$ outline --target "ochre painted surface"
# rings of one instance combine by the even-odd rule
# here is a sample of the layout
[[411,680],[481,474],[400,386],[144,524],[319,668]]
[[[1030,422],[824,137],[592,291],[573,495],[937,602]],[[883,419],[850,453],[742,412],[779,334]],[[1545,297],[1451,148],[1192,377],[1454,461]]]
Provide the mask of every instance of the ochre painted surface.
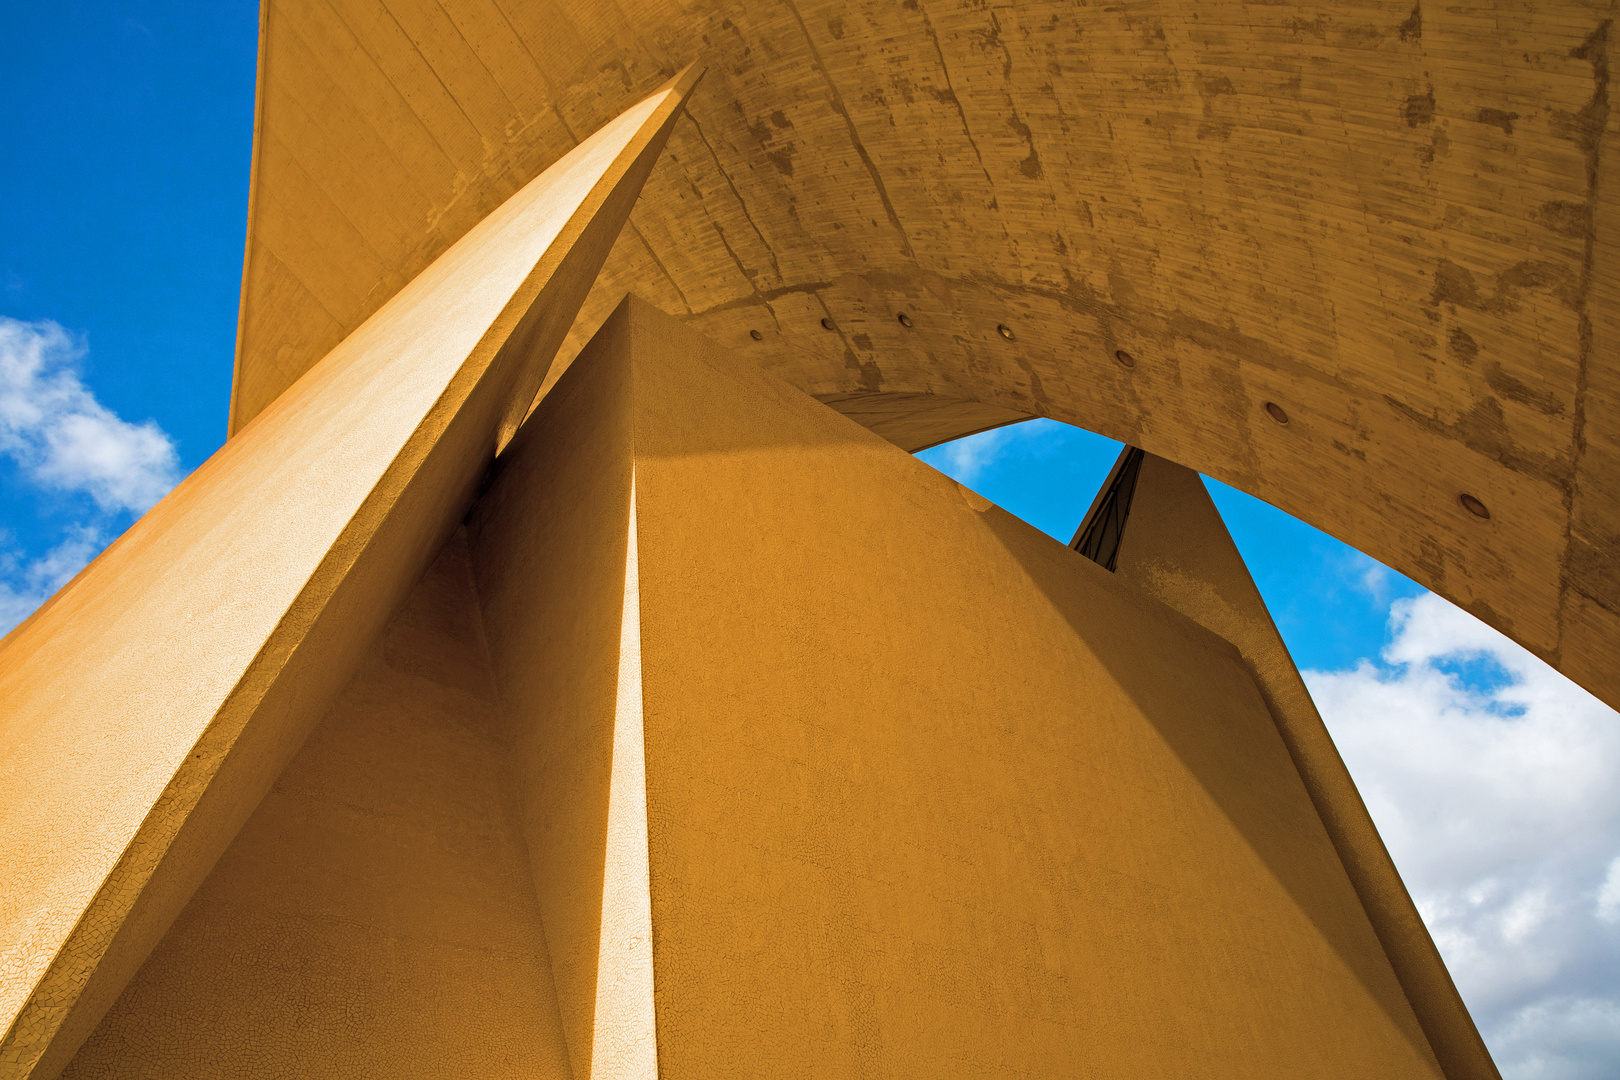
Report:
[[358,665],[368,645],[470,504],[476,482],[527,408],[696,77],[691,70],[610,124],[506,202],[389,301],[0,645],[0,1073],[0,1077],[55,1075],[119,993]]
[[[615,904],[608,786],[623,764],[626,581],[638,599],[658,1075],[668,1078],[758,1075],[1436,1077],[1442,1075],[1242,656],[1225,641],[779,381],[760,373],[634,299],[616,312],[512,443],[472,521],[474,562],[502,698],[519,733],[530,845],[576,1076],[589,1027],[604,910]],[[580,878],[549,878],[567,863]]]
[[457,533],[418,583],[330,710],[280,777],[153,953],[62,1075],[69,1080],[211,1080],[215,1078],[475,1077],[570,1080],[571,1075],[510,770],[508,734],[496,700],[463,535]]
[[[633,961],[651,957],[648,934],[610,950],[604,930],[636,921],[635,904],[647,905],[644,838],[639,885],[625,873],[637,854],[623,844],[623,754],[615,755],[620,720],[639,722],[639,672],[624,615],[634,607],[627,573],[633,476],[628,387],[612,378],[624,370],[607,369],[605,380],[562,382],[545,399],[545,416],[530,418],[498,461],[494,481],[469,518],[474,562],[494,668],[512,732],[524,830],[537,874],[535,885],[549,938],[557,993],[575,1077],[603,1077],[633,1047],[611,1039],[620,1016],[598,1014],[599,1002],[616,996],[638,1013],[651,1009],[651,985],[625,985]],[[599,1063],[594,1055],[606,1042],[612,1060]]]
[[[1607,164],[1620,124],[1610,100],[1614,9],[1609,0],[1553,0],[1527,5],[1354,2],[1075,4],[1060,0],[965,5],[938,0],[809,2],[518,0],[265,0],[263,66],[233,425],[238,429],[464,231],[573,144],[695,57],[710,65],[572,337],[569,354],[630,289],[811,393],[887,419],[885,431],[904,447],[942,438],[931,396],[1077,424],[1218,477],[1339,537],[1481,616],[1610,702],[1620,703],[1620,192]],[[1475,519],[1458,502],[1463,491],[1483,499],[1493,517]],[[1266,401],[1286,409],[1286,428],[1266,418]]]
[[1448,1076],[1458,1079],[1497,1080],[1496,1068],[1332,741],[1248,571],[1199,475],[1184,467],[1147,453],[1141,463],[1117,557],[1117,574],[1237,646],[1251,666],[1257,684],[1392,965]]

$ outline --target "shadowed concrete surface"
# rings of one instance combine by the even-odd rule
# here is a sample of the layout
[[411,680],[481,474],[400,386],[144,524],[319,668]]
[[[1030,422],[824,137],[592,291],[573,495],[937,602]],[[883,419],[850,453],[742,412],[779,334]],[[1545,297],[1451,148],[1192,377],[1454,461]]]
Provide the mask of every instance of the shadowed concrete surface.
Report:
[[457,533],[417,584],[334,705],[275,784],[152,955],[62,1075],[67,1078],[394,1077],[478,1076],[567,1080],[571,1074],[512,781],[509,736],[495,696],[463,534]]
[[[598,1002],[617,971],[604,972],[603,914],[633,886],[607,861],[621,691],[633,468],[627,371],[608,369],[604,380],[560,382],[547,397],[545,413],[530,418],[496,464],[496,478],[469,517],[475,569],[496,675],[512,728],[524,829],[537,873],[535,887],[549,932],[558,995],[575,1076],[621,1075],[595,1060],[599,1028],[614,1017],[598,1015]],[[646,889],[645,840],[641,852],[640,891]],[[623,944],[605,959],[611,968],[627,951]],[[635,952],[650,951],[651,942],[644,932]],[[650,1007],[651,984],[644,985],[641,1004]]]
[[[999,6],[934,2],[602,4],[564,0],[265,0],[256,159],[232,425],[238,428],[466,229],[587,133],[696,56],[710,65],[569,340],[575,350],[627,289],[647,299],[912,448],[1022,415],[1050,416],[1144,448],[1254,494],[1376,557],[1496,626],[1613,705],[1620,694],[1620,364],[1615,363],[1617,197],[1606,160],[1620,121],[1610,108],[1611,2],[1526,5],[1147,3],[1095,7],[1034,0]],[[1463,493],[1480,500],[1488,520],[1463,508]]]

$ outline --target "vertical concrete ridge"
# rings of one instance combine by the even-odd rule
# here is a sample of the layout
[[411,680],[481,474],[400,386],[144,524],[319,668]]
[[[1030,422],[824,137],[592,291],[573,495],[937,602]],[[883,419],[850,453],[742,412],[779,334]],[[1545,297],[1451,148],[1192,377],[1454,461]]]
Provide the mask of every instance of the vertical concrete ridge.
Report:
[[637,537],[634,469],[632,465],[631,491],[607,823],[601,934],[599,944],[591,1080],[651,1080],[658,1075],[652,940]]

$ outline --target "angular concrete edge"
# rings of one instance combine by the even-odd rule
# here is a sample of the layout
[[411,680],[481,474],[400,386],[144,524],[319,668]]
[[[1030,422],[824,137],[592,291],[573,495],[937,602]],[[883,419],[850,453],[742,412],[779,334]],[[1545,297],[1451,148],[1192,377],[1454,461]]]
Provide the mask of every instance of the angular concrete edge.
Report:
[[233,376],[226,420],[227,437],[234,434],[238,426],[239,396],[243,378],[242,357],[246,322],[242,316],[249,302],[249,270],[255,237],[257,192],[259,188],[259,179],[265,98],[269,11],[272,5],[268,0],[261,0],[258,25],[254,116],[251,151],[247,216],[244,238],[242,279],[239,288],[238,309],[239,315],[233,353]]
[[[1112,1038],[1111,1059],[1128,1076],[1156,1037],[1172,1058],[1228,1049],[1235,1070],[1252,1049],[1271,1062],[1357,1063],[1406,1063],[1377,1075],[1439,1076],[1440,1069],[1238,648],[1194,619],[1085,562],[882,442],[633,299],[620,307],[517,438],[472,522],[480,589],[509,717],[533,728],[519,768],[539,767],[530,839],[577,1074],[608,1072],[611,908],[630,891],[613,885],[610,779],[625,768],[626,570],[635,567],[645,674],[644,756],[661,1072],[700,1075],[741,1059],[769,1072],[814,1051],[827,1069],[853,1072],[882,1046],[906,1062],[951,1045],[959,1073],[981,1062],[1065,1061]],[[1170,628],[1230,694],[1192,692],[1185,671],[1134,667]],[[1064,758],[1054,713],[1073,720],[1061,733],[1096,741],[1056,773],[1043,801],[1005,769]],[[968,640],[1007,643],[1033,633],[1044,663],[928,666],[937,656],[980,657]],[[1260,962],[1305,943],[1310,993],[1287,992],[1296,975],[1254,978]],[[1026,802],[1074,811],[1069,795],[1096,801],[1070,825],[1012,826]],[[1132,723],[1165,771],[1116,789],[1144,758],[1107,741]],[[1033,883],[1050,901],[1012,919],[1021,928],[1053,918],[1040,947],[1000,923]],[[1166,832],[1141,823],[1163,810],[1162,782],[1190,800]],[[1032,876],[1003,865],[1039,837],[1056,841]],[[886,625],[911,600],[962,590],[964,600]],[[1207,965],[1230,961],[1246,973],[1216,992]],[[645,527],[640,558],[628,557],[629,502]],[[807,588],[826,564],[861,582]],[[1005,1038],[1050,995],[1050,1021]],[[1083,849],[1091,872],[1047,877]],[[946,558],[928,520],[967,544]],[[858,576],[885,558],[899,576]],[[1203,897],[1232,905],[1205,919]],[[940,749],[908,757],[919,736]],[[924,1030],[930,1046],[897,1049]],[[581,659],[596,669],[580,693]]]
[[[1333,742],[1241,556],[1197,472],[1151,454],[1144,454],[1130,499],[1129,518],[1118,545],[1117,571],[1122,577],[1236,645],[1252,667],[1257,684],[1378,937],[1439,1062],[1450,1080],[1500,1080],[1498,1071]],[[1089,522],[1133,447],[1125,448],[1087,517]]]
[[655,1080],[658,1074],[658,1051],[654,993],[653,927],[652,923],[638,553],[634,471],[632,466],[618,679],[612,735],[612,757],[606,830],[602,925],[599,943],[591,1077],[606,1080]]
[[367,321],[0,646],[0,860],[10,868],[0,915],[1,1076],[50,1076],[59,1071],[139,965],[357,664],[364,649],[456,524],[485,465],[519,422],[701,71],[693,67],[589,139],[496,210]]

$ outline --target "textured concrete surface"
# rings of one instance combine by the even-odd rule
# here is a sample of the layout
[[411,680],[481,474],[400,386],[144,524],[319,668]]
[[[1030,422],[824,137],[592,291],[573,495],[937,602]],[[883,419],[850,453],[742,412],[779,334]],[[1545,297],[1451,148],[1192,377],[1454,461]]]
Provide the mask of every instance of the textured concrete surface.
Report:
[[[618,997],[634,1018],[651,1012],[650,971],[637,967],[643,982],[626,986],[630,962],[651,958],[650,933],[609,944],[607,914],[618,913],[621,927],[646,918],[646,846],[641,837],[639,884],[626,874],[638,853],[626,847],[613,810],[623,808],[621,721],[640,722],[640,681],[629,679],[639,635],[627,639],[630,600],[630,528],[633,470],[628,389],[609,369],[607,381],[562,383],[548,396],[546,413],[530,418],[497,463],[495,479],[468,519],[474,562],[495,673],[512,728],[525,836],[538,874],[535,885],[549,937],[558,996],[575,1077],[606,1076],[635,1044],[612,1038],[619,1017],[598,1010],[605,995]],[[597,1050],[608,1050],[609,1062],[597,1061]]]
[[70,1080],[274,1077],[477,1077],[567,1080],[571,1077],[528,858],[519,825],[507,732],[495,697],[464,540],[458,532],[413,590],[334,705],[275,784],[160,944],[62,1075]]
[[1189,469],[1147,453],[1141,462],[1117,556],[1117,574],[1237,646],[1247,662],[1322,820],[1391,963],[1448,1077],[1489,1079],[1498,1076],[1490,1056],[1331,739],[1249,573],[1200,477]]
[[[583,1075],[581,1046],[600,1047],[601,926],[630,890],[613,879],[609,788],[621,775],[627,580],[636,580],[658,1074],[667,1077],[769,1075],[1442,1076],[1243,657],[1227,642],[801,394],[633,299],[620,308],[511,444],[469,530],[499,684],[519,733],[527,828],[575,1073]],[[579,878],[549,879],[569,859]]]
[[1118,575],[1103,570],[850,421],[637,300],[626,300],[506,448],[471,512],[364,654],[356,673],[64,1072],[68,1078],[465,1075],[558,1077],[927,1076],[1488,1077],[1468,1062],[1443,1072],[1267,705],[1274,671],[1245,657],[1265,646],[1224,548],[1165,546],[1165,531],[1206,525],[1173,482],[1190,475],[1163,461],[1145,476]]
[[371,641],[464,513],[494,453],[522,418],[697,74],[690,71],[600,131],[469,232],[0,644],[0,988],[0,1076],[55,1076],[122,989],[358,665]]
[[[944,438],[937,397],[1011,415],[1047,415],[1131,443],[1248,491],[1350,543],[1477,614],[1612,703],[1620,704],[1620,258],[1620,200],[1607,162],[1620,122],[1611,104],[1612,0],[1549,0],[1532,4],[1144,2],[1109,5],[784,0],[769,3],[552,0],[265,0],[260,109],[233,421],[239,427],[477,220],[573,144],[694,57],[710,65],[570,341],[575,348],[628,289],[851,413],[886,416],[884,433],[906,447]],[[1484,501],[1488,521],[1462,508],[1463,492]],[[970,407],[951,434],[986,424]]]

